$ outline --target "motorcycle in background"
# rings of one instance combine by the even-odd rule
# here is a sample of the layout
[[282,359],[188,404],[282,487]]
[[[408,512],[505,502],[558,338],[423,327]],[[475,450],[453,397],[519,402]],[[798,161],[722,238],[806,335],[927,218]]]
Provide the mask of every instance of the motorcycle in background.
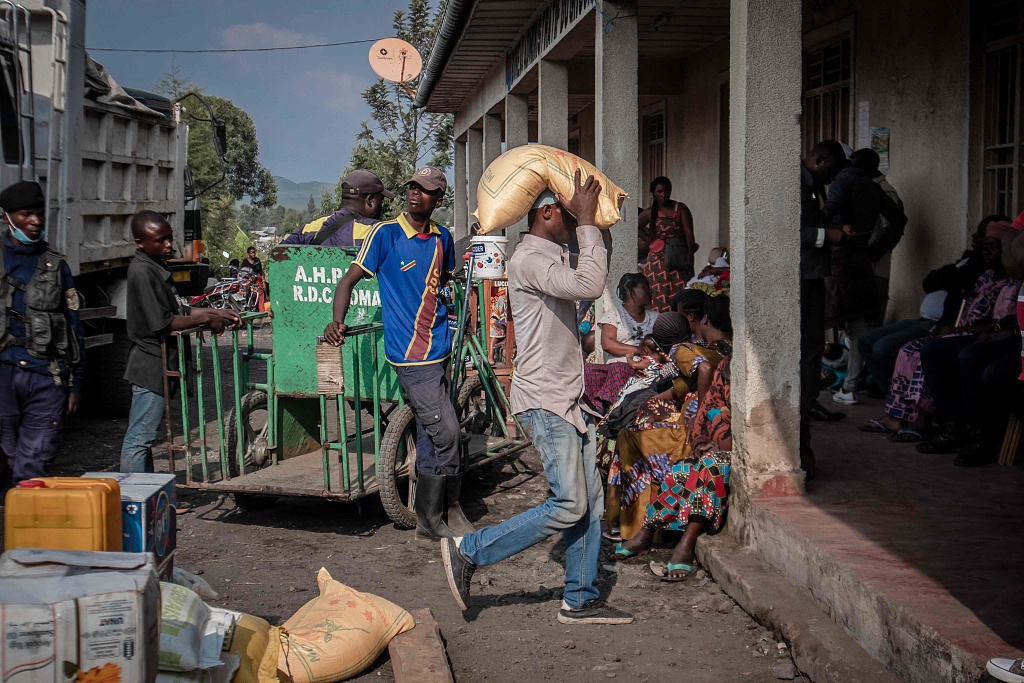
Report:
[[231,277],[223,278],[216,283],[206,288],[202,294],[192,297],[188,304],[193,307],[206,307],[218,309],[230,309],[239,313],[246,312],[257,312],[259,308],[259,294],[263,286],[263,277],[254,275],[250,269],[243,268],[232,273]]

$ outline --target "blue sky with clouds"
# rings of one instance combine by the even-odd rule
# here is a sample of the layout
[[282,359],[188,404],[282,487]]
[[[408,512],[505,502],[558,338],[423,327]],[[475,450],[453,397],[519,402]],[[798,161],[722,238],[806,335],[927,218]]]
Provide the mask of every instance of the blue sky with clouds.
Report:
[[[367,62],[370,43],[347,46],[261,53],[212,54],[180,54],[175,57],[180,68],[209,93],[233,100],[254,118],[260,142],[260,159],[273,173],[299,182],[313,180],[336,181],[347,160],[361,121],[368,118],[370,112],[359,94],[376,79]],[[393,37],[392,12],[407,6],[407,0],[88,0],[86,40],[87,47],[207,49],[265,47]],[[171,65],[171,54],[112,53],[91,52],[122,85],[150,90]]]

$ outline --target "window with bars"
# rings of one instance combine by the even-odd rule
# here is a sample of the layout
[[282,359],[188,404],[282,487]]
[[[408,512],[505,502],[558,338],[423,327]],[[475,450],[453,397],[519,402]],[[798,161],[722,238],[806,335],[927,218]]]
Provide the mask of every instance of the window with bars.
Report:
[[999,213],[1015,216],[1024,204],[1024,127],[1022,123],[1022,52],[1024,48],[1024,0],[995,0],[986,5],[985,24],[986,31],[984,149],[984,214]]
[[641,126],[642,132],[642,156],[643,184],[641,189],[644,194],[646,200],[650,183],[655,178],[666,174],[666,122],[665,103],[661,102],[654,107],[647,110],[642,116]]
[[804,88],[803,133],[804,150],[808,150],[821,140],[830,139],[850,142],[852,49],[850,35],[845,35],[822,45],[806,50],[804,56]]

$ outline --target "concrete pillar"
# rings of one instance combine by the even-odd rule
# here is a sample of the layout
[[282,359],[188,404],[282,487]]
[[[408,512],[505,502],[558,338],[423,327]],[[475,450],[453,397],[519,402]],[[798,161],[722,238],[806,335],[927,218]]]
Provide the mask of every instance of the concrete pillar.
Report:
[[564,150],[568,147],[568,69],[566,63],[541,60],[538,65],[538,143]]
[[468,214],[467,182],[467,160],[466,156],[467,146],[465,141],[454,141],[454,201],[453,236],[459,236],[467,234],[468,228],[467,218]]
[[[529,143],[529,135],[528,99],[526,95],[508,94],[505,100],[505,135],[506,149],[512,149]],[[518,243],[521,233],[528,229],[526,218],[504,231],[509,238],[508,255],[510,256]]]
[[595,38],[595,165],[629,195],[621,208],[622,221],[612,228],[610,263],[605,295],[602,302],[598,302],[598,316],[605,309],[616,304],[615,287],[622,275],[637,270],[637,202],[640,195],[640,161],[639,136],[637,2],[613,2],[598,0],[605,17],[619,17],[607,25],[601,14],[597,16]]
[[484,168],[483,159],[483,129],[471,128],[467,130],[467,186],[469,214],[467,221],[467,233],[468,235],[468,226],[477,221],[472,214],[477,209],[477,188]]
[[730,153],[731,297],[735,344],[731,371],[732,429],[734,440],[733,462],[740,502],[754,495],[791,495],[803,490],[803,474],[799,467],[799,317],[799,189],[802,31],[801,0],[731,0]]
[[503,126],[500,114],[485,114],[483,118],[483,165],[485,169],[494,159],[501,155],[501,150],[503,134]]

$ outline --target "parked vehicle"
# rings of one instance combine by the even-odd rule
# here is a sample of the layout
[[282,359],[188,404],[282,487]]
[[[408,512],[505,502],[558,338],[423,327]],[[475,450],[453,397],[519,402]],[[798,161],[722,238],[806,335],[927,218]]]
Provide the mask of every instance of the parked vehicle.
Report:
[[87,380],[86,393],[104,397],[102,401],[84,401],[113,414],[126,414],[130,405],[130,388],[123,378],[129,344],[125,325],[126,273],[136,248],[130,232],[130,216],[148,208],[168,217],[181,258],[172,263],[176,285],[206,286],[209,266],[200,262],[201,237],[197,194],[187,183],[187,126],[181,124],[182,106],[158,95],[122,89],[82,48],[85,43],[86,4],[84,0],[6,0],[0,6],[0,132],[0,188],[21,180],[37,180],[47,196],[47,235],[52,248],[65,255],[82,302],[79,313],[86,326]]
[[194,307],[207,307],[221,309],[231,309],[237,312],[258,312],[259,306],[259,291],[263,284],[263,278],[255,275],[250,271],[242,268],[235,277],[223,278],[216,283],[208,286],[202,293],[190,298],[188,304]]

